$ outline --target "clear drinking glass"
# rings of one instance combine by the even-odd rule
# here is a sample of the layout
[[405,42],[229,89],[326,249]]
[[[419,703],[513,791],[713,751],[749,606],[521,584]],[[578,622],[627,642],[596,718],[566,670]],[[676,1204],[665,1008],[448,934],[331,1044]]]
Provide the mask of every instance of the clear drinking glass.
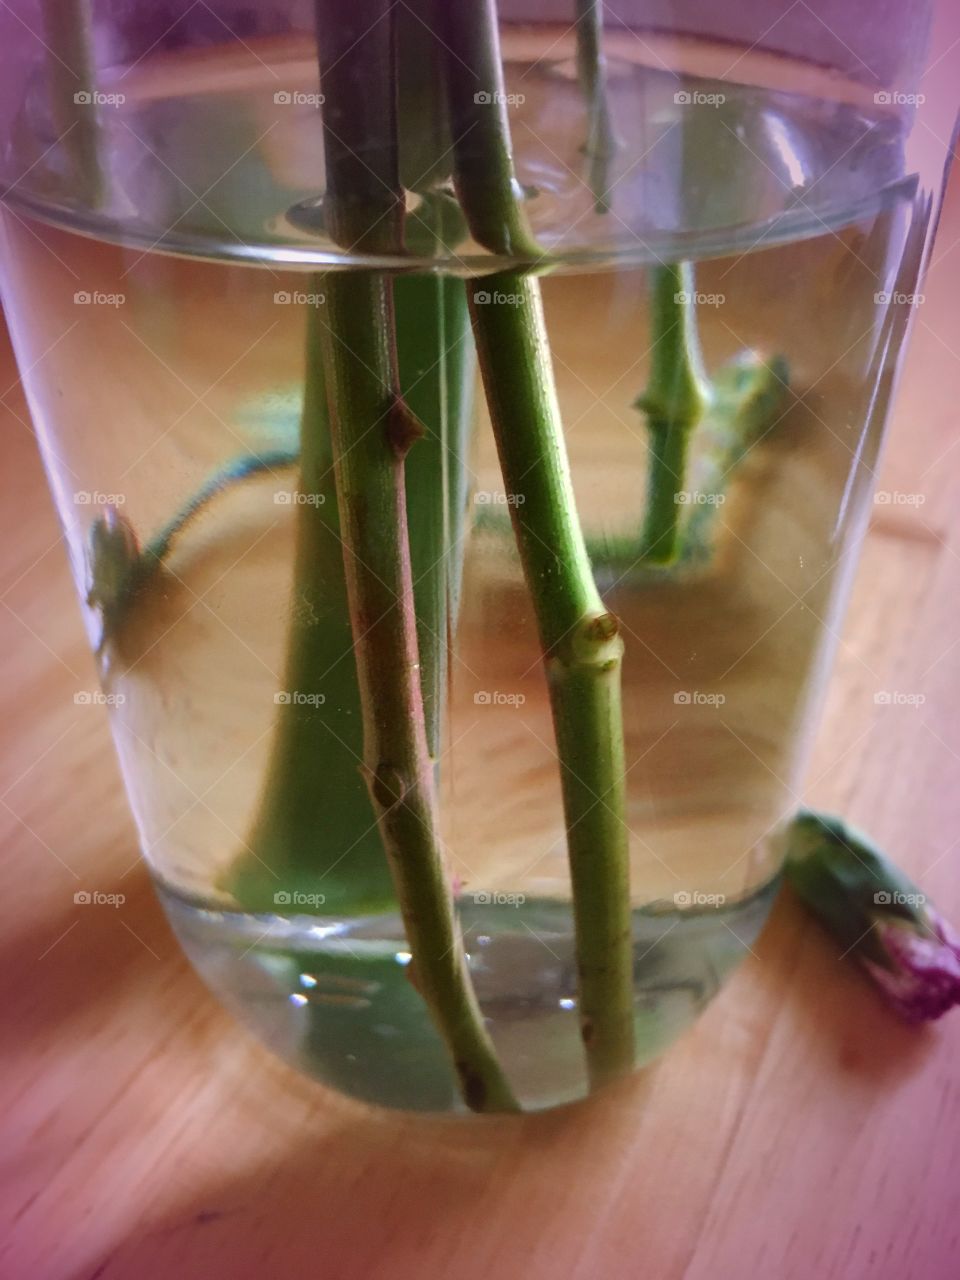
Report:
[[[443,638],[422,678],[445,844],[475,992],[507,1077],[525,1109],[551,1107],[587,1093],[560,774],[540,644],[509,521],[526,494],[504,491],[474,352],[467,306],[515,306],[488,274],[507,265],[465,234],[452,251],[431,230],[450,188],[424,178],[407,197],[421,233],[398,258],[346,252],[328,236],[313,6],[299,3],[120,4],[34,4],[0,16],[4,34],[4,301],[42,452],[64,530],[144,856],[183,948],[217,995],[277,1052],[337,1089],[379,1104],[426,1110],[462,1109],[453,1071],[409,972],[410,953],[361,771],[362,731],[330,459],[300,459],[308,326],[326,323],[325,272],[382,269],[392,277],[403,390],[440,450],[410,453],[407,481],[421,639]],[[692,1022],[756,938],[777,888],[780,828],[792,815],[869,504],[877,452],[938,209],[953,124],[945,41],[923,2],[904,3],[880,26],[863,3],[621,3],[605,15],[603,89],[614,142],[603,164],[585,146],[595,103],[578,80],[573,1],[499,5],[506,102],[524,208],[549,260],[537,270],[575,490],[595,579],[622,632],[637,1060],[647,1062]],[[655,299],[665,264],[684,264],[673,281],[694,319],[715,398],[675,494],[682,552],[668,568],[641,554],[651,441],[639,401],[656,358]],[[432,89],[408,23],[409,63],[423,92]],[[321,528],[328,553],[305,564],[306,531]],[[437,528],[449,549],[438,565],[427,554]]]

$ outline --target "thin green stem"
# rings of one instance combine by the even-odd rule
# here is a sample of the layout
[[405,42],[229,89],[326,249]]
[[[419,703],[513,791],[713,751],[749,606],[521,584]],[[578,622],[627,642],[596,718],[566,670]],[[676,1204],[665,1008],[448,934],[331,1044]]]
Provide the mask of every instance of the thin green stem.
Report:
[[475,1110],[514,1110],[517,1104],[503,1075],[473,992],[446,874],[437,823],[432,764],[427,743],[421,686],[404,491],[404,458],[421,431],[399,395],[393,335],[393,305],[390,281],[381,273],[365,272],[330,273],[325,280],[330,329],[320,345],[329,397],[348,595],[363,716],[365,776],[386,853],[392,870],[412,960],[411,973],[449,1049],[468,1105]]
[[174,544],[186,528],[207,509],[213,500],[233,486],[256,476],[292,466],[297,460],[296,452],[280,449],[239,457],[219,470],[200,487],[161,530],[142,548],[132,525],[118,511],[112,510],[92,523],[88,537],[88,560],[89,584],[87,604],[100,610],[103,625],[97,653],[119,637],[134,607],[158,576]]
[[[538,282],[518,272],[504,271],[484,279],[482,291],[468,283],[478,355],[506,491],[524,498],[509,504],[516,538],[537,621],[548,681],[560,767],[575,919],[581,1026],[591,1084],[594,1088],[630,1070],[635,1058],[628,833],[625,822],[625,765],[620,689],[622,646],[616,619],[605,609],[594,582],[575,505]],[[514,255],[531,240],[515,190],[503,95],[495,4],[485,0],[473,5],[450,4],[444,11],[444,40],[451,53],[448,83],[455,125],[455,183],[469,224],[479,242],[498,255]]]
[[642,557],[648,564],[670,565],[677,559],[681,546],[680,515],[688,497],[684,489],[691,431],[661,420],[651,419],[648,423],[649,439],[649,455],[645,517],[641,539]]
[[609,107],[605,58],[603,52],[603,0],[576,0],[577,74],[587,103],[588,115],[588,133],[583,149],[589,160],[588,179],[598,213],[608,211],[609,177],[610,163],[619,147]]
[[169,553],[173,543],[190,523],[205,510],[212,500],[230,488],[258,475],[275,472],[293,466],[297,461],[297,452],[290,449],[270,449],[261,453],[241,456],[214,473],[188,500],[144,548],[144,556],[154,561],[162,561]]
[[99,119],[89,0],[42,0],[41,11],[45,46],[49,52],[48,71],[53,119],[63,145],[73,164],[79,197],[94,210],[101,205],[105,194],[105,179],[101,163],[99,141]]
[[454,183],[471,232],[479,244],[499,254],[520,259],[541,259],[543,252],[533,236],[518,196],[507,113],[507,99],[500,53],[495,0],[470,0],[466,3],[440,0],[435,16],[448,54],[446,82],[454,147]]
[[651,336],[652,340],[651,371],[647,388],[634,404],[646,414],[650,436],[648,494],[645,522],[641,538],[643,560],[650,564],[667,565],[674,563],[680,551],[679,527],[685,489],[687,455],[690,437],[710,405],[710,388],[703,369],[695,321],[695,285],[692,264],[684,263],[656,267],[652,272]]
[[[396,908],[396,896],[366,787],[357,767],[363,753],[360,701],[347,597],[326,388],[317,351],[328,317],[321,302],[307,309],[306,371],[301,422],[300,501],[295,509],[296,547],[283,688],[299,695],[279,704],[265,783],[245,847],[228,872],[224,886],[247,911],[270,911],[280,891],[324,914],[370,914]],[[456,279],[412,274],[393,280],[400,392],[426,432],[404,467],[408,526],[427,739],[432,758],[437,758],[446,683],[448,620],[455,616],[465,502],[462,492],[472,387],[473,351],[466,300]],[[430,256],[463,232],[451,197],[427,195],[407,221],[407,238],[414,227],[423,253]],[[318,300],[324,298],[324,281],[316,279],[310,290]]]
[[[688,570],[710,564],[724,525],[718,514],[751,451],[785,418],[789,394],[789,368],[781,356],[765,358],[756,351],[745,350],[719,368],[711,380],[711,404],[697,429],[698,449],[686,470],[691,502],[682,504],[685,513],[679,531],[679,549],[671,568]],[[662,569],[642,558],[643,545],[639,528],[637,533],[597,538],[587,545],[594,571],[612,577],[632,576],[638,571],[661,575]],[[656,462],[652,459],[647,511],[677,487],[671,475],[683,469],[677,461],[668,467],[670,474],[661,482]],[[675,433],[674,439],[685,449],[688,433]],[[656,435],[651,432],[651,450],[656,448]],[[662,527],[673,517],[668,509]]]
[[[399,902],[412,959],[410,972],[452,1057],[466,1103],[474,1110],[514,1110],[518,1106],[497,1058],[472,987],[438,833],[433,767],[428,746],[421,682],[405,491],[405,458],[423,430],[402,398],[397,358],[393,287],[380,271],[348,271],[326,275],[327,320],[317,345],[327,391],[348,600],[363,721],[364,773]],[[318,0],[316,9],[327,170],[326,224],[340,246],[389,253],[402,252],[403,204],[397,139],[394,5],[388,0],[357,0],[348,8]]]

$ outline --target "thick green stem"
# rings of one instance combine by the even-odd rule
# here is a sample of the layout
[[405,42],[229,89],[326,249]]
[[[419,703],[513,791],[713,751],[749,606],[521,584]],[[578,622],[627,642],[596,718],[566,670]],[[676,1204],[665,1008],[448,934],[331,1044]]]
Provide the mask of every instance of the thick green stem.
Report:
[[646,414],[650,436],[650,454],[647,507],[642,539],[642,558],[650,564],[669,565],[675,561],[680,551],[679,525],[684,503],[687,452],[691,434],[710,406],[710,388],[704,373],[695,323],[695,285],[692,264],[684,263],[656,267],[652,272],[651,340],[651,371],[647,389],[634,404]]
[[603,0],[576,0],[577,73],[587,103],[588,115],[588,133],[583,149],[589,160],[588,179],[598,212],[605,212],[609,207],[608,196],[610,163],[619,146],[610,113],[607,88],[606,64],[603,52]]
[[[397,893],[412,959],[410,972],[451,1055],[467,1105],[476,1110],[513,1110],[517,1105],[484,1024],[469,975],[438,833],[433,767],[428,746],[421,682],[405,493],[405,457],[424,430],[402,398],[397,361],[393,289],[388,276],[372,270],[346,271],[325,277],[327,316],[318,346],[327,392],[347,591],[362,712],[365,777]],[[340,246],[394,254],[402,251],[403,221],[397,138],[394,6],[387,0],[356,0],[349,9],[321,0],[316,7],[327,170],[326,224]]]
[[616,619],[605,609],[593,579],[576,510],[553,379],[538,283],[515,273],[501,273],[484,280],[487,294],[515,300],[474,304],[472,311],[477,345],[506,491],[523,498],[510,504],[516,540],[534,605],[549,685],[561,775],[576,929],[581,1024],[592,1085],[599,1085],[628,1071],[634,1062],[634,1020],[628,832],[625,822],[625,768],[620,686],[622,646]]
[[[616,619],[605,609],[594,582],[577,514],[567,459],[538,282],[517,272],[503,271],[484,280],[482,291],[468,283],[480,367],[507,493],[524,499],[510,504],[516,540],[535,611],[548,680],[560,768],[575,918],[581,1026],[591,1083],[595,1087],[628,1071],[635,1059],[628,832],[625,821],[625,768],[620,686],[622,646]],[[444,40],[452,56],[447,68],[455,138],[455,183],[469,224],[477,240],[495,254],[514,256],[532,241],[516,196],[505,110],[495,7],[491,0],[471,5],[452,4],[444,8]]]

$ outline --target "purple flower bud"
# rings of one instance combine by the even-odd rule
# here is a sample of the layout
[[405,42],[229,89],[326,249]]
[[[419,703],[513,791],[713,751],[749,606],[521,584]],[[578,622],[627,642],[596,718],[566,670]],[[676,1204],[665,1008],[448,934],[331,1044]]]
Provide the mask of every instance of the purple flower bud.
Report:
[[960,1001],[960,939],[938,913],[929,908],[926,913],[931,932],[918,932],[912,925],[880,919],[874,926],[880,942],[890,958],[889,966],[879,965],[864,957],[864,967],[877,984],[885,998],[905,1019],[915,1022],[936,1019]]
[[843,947],[842,954],[858,960],[891,1007],[906,1020],[916,1023],[936,1019],[960,1001],[960,938],[928,903],[924,894],[862,834],[834,817],[803,811],[788,828],[785,876],[802,901]]

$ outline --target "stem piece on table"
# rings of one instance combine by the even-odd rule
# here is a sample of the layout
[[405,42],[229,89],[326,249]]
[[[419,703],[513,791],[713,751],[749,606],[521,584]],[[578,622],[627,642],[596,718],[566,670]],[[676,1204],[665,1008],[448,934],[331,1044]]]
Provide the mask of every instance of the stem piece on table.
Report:
[[[497,1058],[472,987],[439,839],[433,771],[426,735],[405,497],[405,457],[423,430],[402,399],[397,364],[393,293],[390,280],[378,271],[329,272],[324,282],[329,317],[318,344],[327,390],[347,589],[362,710],[366,782],[395,884],[412,959],[411,972],[453,1060],[465,1101],[474,1110],[514,1110],[518,1106]],[[327,170],[327,226],[340,246],[384,253],[402,252],[403,196],[398,170],[394,20],[390,0],[358,0],[346,10],[328,0],[317,0],[316,12]]]
[[583,148],[589,162],[588,179],[597,212],[607,212],[609,208],[609,166],[619,147],[609,107],[605,58],[603,52],[603,0],[576,0],[576,58],[578,79],[587,102],[588,114],[588,133]]
[[643,560],[650,564],[669,565],[675,561],[680,551],[679,527],[685,483],[688,450],[691,434],[710,406],[711,392],[703,367],[696,327],[694,307],[695,287],[692,263],[659,266],[652,271],[651,373],[647,388],[634,404],[646,414],[650,443],[647,508],[641,540]]
[[833,815],[801,810],[785,833],[785,878],[803,903],[842,948],[842,956],[858,961],[899,1016],[914,1024],[936,1019],[960,1003],[960,938],[925,895],[867,836]]
[[[622,644],[616,619],[605,608],[594,582],[577,513],[565,447],[538,281],[508,270],[484,279],[491,288],[478,292],[468,283],[477,349],[506,492],[525,496],[510,506],[517,544],[535,612],[548,681],[560,766],[575,921],[581,1029],[592,1088],[626,1073],[635,1061],[635,1045],[628,833],[625,821],[625,759],[620,687]],[[495,6],[486,0],[474,5],[451,5],[444,10],[444,40],[451,53],[447,76],[455,120],[455,184],[474,236],[493,254],[516,253],[516,229],[524,218],[516,200],[505,113],[496,113],[475,87],[502,85]],[[486,184],[488,165],[497,180]]]

